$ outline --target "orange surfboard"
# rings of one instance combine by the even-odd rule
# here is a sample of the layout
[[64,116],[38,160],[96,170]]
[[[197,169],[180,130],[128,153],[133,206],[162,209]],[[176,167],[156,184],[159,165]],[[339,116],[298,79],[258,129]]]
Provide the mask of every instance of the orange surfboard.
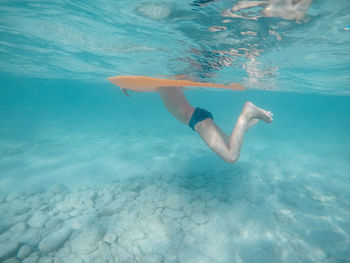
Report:
[[118,76],[114,77],[110,77],[107,79],[114,84],[118,86],[123,90],[129,90],[141,92],[149,92],[156,91],[161,88],[168,87],[198,87],[215,88],[233,90],[244,90],[243,86],[237,83],[228,84],[228,85],[212,83],[192,81],[189,80],[171,79],[156,78],[143,76]]

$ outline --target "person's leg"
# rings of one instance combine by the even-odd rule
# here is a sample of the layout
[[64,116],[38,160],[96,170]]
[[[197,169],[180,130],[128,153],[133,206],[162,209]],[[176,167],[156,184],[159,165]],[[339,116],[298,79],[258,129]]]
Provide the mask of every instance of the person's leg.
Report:
[[240,152],[244,137],[246,131],[254,125],[260,120],[264,120],[267,124],[273,121],[272,117],[272,113],[264,110],[256,106],[250,102],[246,102],[233,130],[230,136],[228,136],[222,131],[220,127],[216,125],[212,119],[207,119],[197,123],[195,129],[199,134],[205,143],[216,153],[223,159],[227,162],[232,163],[238,160],[240,155]]
[[[263,120],[268,123],[272,121],[272,113],[259,108],[248,101],[244,106],[241,114],[230,136],[227,136],[215,123],[212,119],[208,118],[197,123],[194,128],[199,134],[205,143],[224,160],[231,163],[238,160],[245,132],[251,127],[256,124],[259,120]],[[188,102],[183,93],[181,88],[170,87],[172,88],[162,88],[159,92],[166,108],[174,117],[185,124],[188,124],[191,119],[194,109]]]

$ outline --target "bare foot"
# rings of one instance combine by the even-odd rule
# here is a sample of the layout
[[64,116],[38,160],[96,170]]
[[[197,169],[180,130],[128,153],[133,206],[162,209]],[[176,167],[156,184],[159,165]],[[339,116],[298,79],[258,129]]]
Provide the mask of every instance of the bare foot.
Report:
[[267,111],[256,106],[252,103],[250,102],[246,102],[243,108],[241,116],[244,117],[247,123],[247,127],[248,129],[252,127],[254,125],[260,120],[262,120],[266,122],[267,123],[271,123],[273,120],[272,116],[274,115],[269,111]]
[[259,122],[259,119],[251,119],[247,122],[246,129],[247,130],[249,129]]

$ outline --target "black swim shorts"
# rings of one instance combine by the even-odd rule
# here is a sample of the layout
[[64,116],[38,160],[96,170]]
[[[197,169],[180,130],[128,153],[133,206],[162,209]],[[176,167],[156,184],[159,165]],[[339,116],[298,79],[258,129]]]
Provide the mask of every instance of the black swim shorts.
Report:
[[204,109],[197,107],[194,111],[191,118],[189,122],[189,126],[193,129],[191,130],[195,130],[194,128],[197,123],[202,121],[208,118],[212,119],[213,121],[213,115],[208,111]]

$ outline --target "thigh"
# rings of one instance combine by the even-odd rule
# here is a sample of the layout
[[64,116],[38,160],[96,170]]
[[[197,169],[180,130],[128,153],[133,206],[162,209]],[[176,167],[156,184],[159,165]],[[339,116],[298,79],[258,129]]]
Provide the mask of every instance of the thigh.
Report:
[[219,126],[217,126],[213,120],[208,118],[196,124],[195,128],[204,142],[215,152],[221,156],[227,156],[230,154],[229,147],[229,139],[227,135],[223,132]]

